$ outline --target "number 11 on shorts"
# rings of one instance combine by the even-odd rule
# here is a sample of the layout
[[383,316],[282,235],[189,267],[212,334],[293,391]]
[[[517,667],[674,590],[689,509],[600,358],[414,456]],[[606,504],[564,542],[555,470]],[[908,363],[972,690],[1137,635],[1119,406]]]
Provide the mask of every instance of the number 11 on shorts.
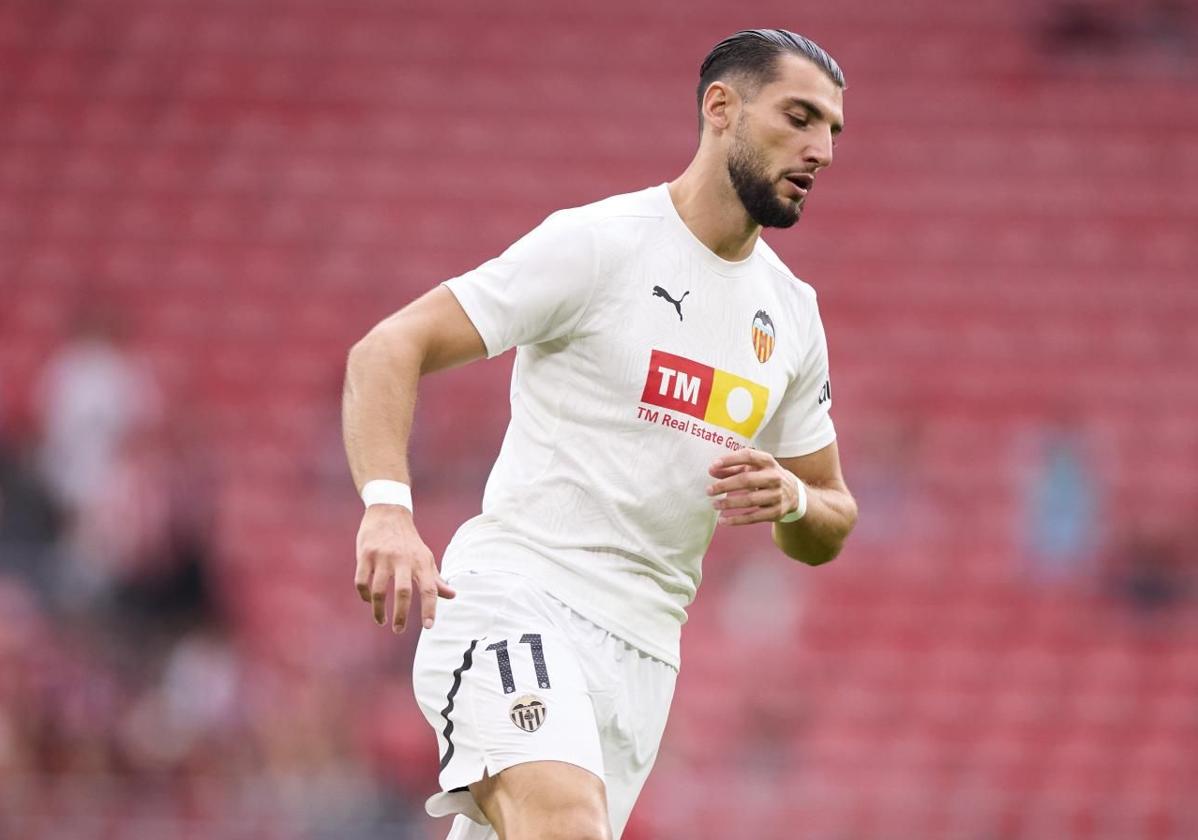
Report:
[[[520,644],[528,644],[531,651],[533,664],[537,681],[540,688],[547,689],[551,687],[544,656],[541,634],[524,634],[520,639]],[[486,651],[495,650],[503,690],[506,695],[516,691],[507,639],[487,646]]]

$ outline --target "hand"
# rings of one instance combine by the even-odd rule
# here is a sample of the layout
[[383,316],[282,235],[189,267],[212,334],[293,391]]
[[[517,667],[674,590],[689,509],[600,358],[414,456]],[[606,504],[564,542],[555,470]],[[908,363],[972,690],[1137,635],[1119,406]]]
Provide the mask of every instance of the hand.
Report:
[[382,627],[385,623],[387,590],[393,586],[394,592],[392,627],[395,634],[404,631],[414,586],[420,594],[422,621],[424,628],[432,627],[435,617],[437,597],[453,598],[457,594],[441,577],[431,552],[418,535],[409,509],[394,505],[373,505],[366,510],[357,536],[355,586],[362,600],[372,605],[374,622]]
[[794,482],[773,456],[760,450],[746,448],[714,460],[708,473],[717,480],[707,488],[708,495],[713,497],[712,506],[720,512],[718,523],[724,525],[741,525],[775,521],[797,509],[799,501]]

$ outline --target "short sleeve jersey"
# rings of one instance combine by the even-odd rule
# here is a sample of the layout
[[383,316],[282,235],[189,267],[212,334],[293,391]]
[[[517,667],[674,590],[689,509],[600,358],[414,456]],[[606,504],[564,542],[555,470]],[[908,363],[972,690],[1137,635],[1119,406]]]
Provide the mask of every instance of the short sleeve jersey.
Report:
[[782,457],[805,456],[834,441],[826,343],[813,289],[795,277],[761,239],[743,261],[726,262],[703,245],[682,222],[664,185],[555,213],[497,258],[445,283],[477,329],[491,357],[517,347],[511,390],[511,420],[484,494],[481,514],[463,524],[451,542],[442,565],[446,576],[466,569],[494,569],[526,575],[579,613],[644,651],[677,667],[680,629],[701,579],[701,562],[718,518],[706,493],[713,459],[750,445]]

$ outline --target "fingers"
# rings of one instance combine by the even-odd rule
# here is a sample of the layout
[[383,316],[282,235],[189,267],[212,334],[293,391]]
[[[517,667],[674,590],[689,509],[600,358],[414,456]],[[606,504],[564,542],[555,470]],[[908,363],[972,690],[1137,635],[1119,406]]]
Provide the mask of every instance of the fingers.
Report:
[[730,477],[717,480],[707,487],[708,496],[717,496],[734,491],[747,490],[774,489],[781,487],[782,477],[778,471],[772,470],[746,470]]
[[413,575],[397,569],[394,584],[394,597],[392,626],[393,632],[400,633],[406,628],[407,619],[410,608],[413,592]]
[[355,577],[355,586],[360,598],[371,604],[373,621],[382,627],[386,622],[386,599],[388,588],[393,590],[392,630],[397,633],[404,632],[413,596],[413,580],[421,601],[421,620],[424,628],[430,628],[435,620],[437,597],[455,598],[457,593],[440,575],[431,554],[425,559],[416,563],[417,571],[409,575],[406,564],[393,564],[382,559],[375,564],[366,561],[360,562]]
[[[422,626],[426,629],[431,629],[435,622],[437,602],[438,597],[451,599],[456,597],[456,591],[440,576],[431,553],[424,564],[425,571],[417,573],[415,577],[417,590],[420,596]],[[399,612],[397,615],[396,632],[403,632],[405,622],[398,622]],[[407,594],[407,599],[410,604],[411,590]],[[402,614],[406,620],[406,606]]]
[[368,509],[359,532],[357,543],[357,566],[355,572],[355,588],[360,598],[371,605],[372,618],[380,627],[387,624],[386,604],[389,590],[392,597],[391,627],[395,633],[404,632],[414,595],[418,595],[421,603],[421,622],[424,627],[431,627],[434,621],[438,597],[455,598],[456,592],[440,575],[433,555],[417,534],[409,519],[371,515],[377,508]]
[[759,450],[743,449],[715,460],[709,468],[710,475],[716,480],[707,487],[708,496],[713,496],[712,507],[719,512],[718,524],[738,526],[775,521],[785,512],[786,496],[782,471],[772,456]]
[[730,511],[736,509],[764,507],[780,507],[784,499],[778,488],[752,491],[731,491],[722,498],[713,499],[712,506],[716,511]]
[[750,508],[722,511],[718,521],[718,525],[737,526],[776,521],[779,515],[779,510],[777,506],[768,507]]
[[439,577],[434,569],[430,572],[426,572],[416,581],[419,588],[421,603],[421,614],[422,626],[426,629],[432,628],[435,618],[438,592],[440,583]]
[[739,464],[720,467],[712,466],[709,470],[709,474],[718,479],[725,478],[744,472],[751,471],[754,467],[744,464]]
[[392,573],[387,564],[377,563],[370,587],[370,596],[373,618],[376,624],[383,626],[385,622],[386,595],[389,581],[392,577]]
[[783,507],[781,493],[777,490],[763,490],[759,491],[731,491],[724,498],[712,500],[712,507],[719,512],[718,525],[742,525],[775,520],[781,515]]
[[710,466],[709,471],[714,477],[718,471],[725,470],[732,467],[747,466],[751,468],[769,466],[773,461],[772,456],[760,450],[746,447],[716,459]]
[[373,571],[373,564],[360,552],[354,579],[356,591],[361,599],[367,603],[371,603],[371,595],[370,584]]

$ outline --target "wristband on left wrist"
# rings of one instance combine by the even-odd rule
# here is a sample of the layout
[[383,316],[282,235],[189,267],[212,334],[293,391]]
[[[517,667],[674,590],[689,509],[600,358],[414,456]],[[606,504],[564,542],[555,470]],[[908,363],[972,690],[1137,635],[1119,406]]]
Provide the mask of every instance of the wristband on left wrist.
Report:
[[786,524],[800,520],[805,516],[808,504],[807,491],[805,484],[799,478],[789,471],[786,471],[786,475],[793,482],[797,499],[796,508],[792,511],[779,518],[778,522]]

